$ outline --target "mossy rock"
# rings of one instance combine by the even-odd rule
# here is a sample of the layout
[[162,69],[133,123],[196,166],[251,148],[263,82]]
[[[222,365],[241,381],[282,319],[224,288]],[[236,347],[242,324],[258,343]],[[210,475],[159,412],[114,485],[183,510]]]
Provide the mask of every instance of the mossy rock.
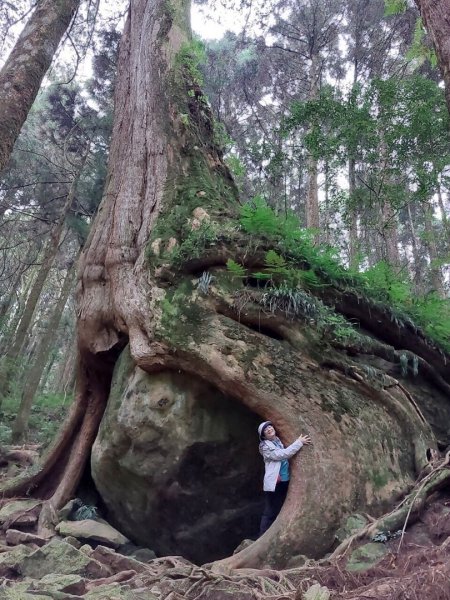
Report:
[[28,499],[26,500],[20,500],[9,502],[3,506],[0,510],[0,523],[4,523],[7,519],[15,513],[21,511],[25,511],[33,509],[41,503],[39,500]]
[[373,567],[387,554],[388,550],[383,544],[371,542],[371,543],[366,544],[359,547],[352,552],[346,566],[346,571],[357,572],[365,571]]
[[345,521],[343,525],[337,530],[335,536],[337,540],[341,543],[346,539],[355,533],[363,528],[367,525],[367,518],[360,514],[353,514],[348,517]]

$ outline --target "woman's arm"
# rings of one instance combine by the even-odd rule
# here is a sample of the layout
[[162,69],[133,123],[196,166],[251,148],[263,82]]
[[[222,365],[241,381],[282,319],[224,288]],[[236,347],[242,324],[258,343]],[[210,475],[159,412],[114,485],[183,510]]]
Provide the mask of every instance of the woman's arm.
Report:
[[303,445],[303,441],[299,438],[286,448],[271,447],[267,444],[263,442],[260,447],[260,451],[265,460],[279,461],[286,460],[290,458],[294,455],[300,450]]

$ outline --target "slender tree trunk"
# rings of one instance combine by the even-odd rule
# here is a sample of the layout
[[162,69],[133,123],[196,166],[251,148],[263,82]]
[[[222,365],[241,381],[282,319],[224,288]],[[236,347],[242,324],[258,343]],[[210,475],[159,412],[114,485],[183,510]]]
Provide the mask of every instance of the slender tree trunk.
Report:
[[423,22],[433,42],[443,76],[445,85],[445,92],[448,109],[450,113],[450,0],[416,0]]
[[43,79],[51,63],[56,50],[80,3],[80,0],[40,0],[33,14],[30,18],[0,73],[0,170],[2,170],[8,161],[14,144],[27,117],[29,111],[39,90]]
[[356,179],[356,162],[354,158],[350,157],[348,163],[349,193],[350,206],[349,209],[349,222],[350,220],[349,229],[349,266],[352,268],[357,269],[359,265],[358,264],[359,243],[358,234],[358,212],[355,205]]
[[76,359],[76,352],[75,335],[69,339],[69,340],[65,350],[64,355],[59,366],[58,374],[55,379],[56,379],[54,389],[55,393],[62,395],[72,391],[74,386]]
[[[307,160],[307,170],[308,176],[306,206],[306,227],[310,228],[319,229],[320,225],[319,212],[318,187],[318,162],[313,153],[309,152]],[[320,71],[319,64],[320,58],[317,53],[313,53],[311,60],[310,75],[310,88],[309,99],[314,100],[318,98],[319,94],[319,85]]]
[[393,208],[388,200],[383,202],[381,213],[381,219],[382,235],[384,242],[384,255],[386,260],[394,269],[400,266],[400,259],[398,245],[398,240],[397,217]]
[[450,227],[447,215],[442,192],[442,186],[439,181],[437,189],[438,203],[441,215],[442,224],[445,232],[445,236],[447,245],[450,245]]
[[433,291],[437,293],[441,297],[445,297],[442,274],[440,267],[436,265],[439,255],[436,242],[436,235],[433,229],[433,207],[431,203],[426,203],[423,208],[424,216],[426,239],[426,243],[430,260],[429,271],[429,280]]
[[6,353],[2,364],[0,368],[0,407],[3,399],[9,392],[9,380],[16,360],[23,346],[38,302],[48,275],[58,252],[65,224],[65,220],[69,212],[73,202],[78,181],[89,154],[90,143],[84,155],[78,171],[73,180],[64,206],[58,221],[51,233],[51,237],[46,247],[43,260],[29,295],[17,329],[15,333],[14,341]]
[[415,288],[418,293],[423,293],[423,286],[422,259],[420,255],[419,248],[420,244],[416,232],[410,204],[408,202],[407,206],[408,220],[409,227],[411,234],[411,238],[413,258],[413,263],[412,267],[413,271],[413,279]]
[[67,272],[59,297],[49,320],[48,326],[39,343],[36,353],[36,358],[29,371],[25,383],[20,404],[17,415],[12,427],[12,443],[20,443],[23,439],[27,430],[32,404],[48,359],[54,337],[59,325],[63,311],[72,288],[73,280],[73,270],[71,267]]

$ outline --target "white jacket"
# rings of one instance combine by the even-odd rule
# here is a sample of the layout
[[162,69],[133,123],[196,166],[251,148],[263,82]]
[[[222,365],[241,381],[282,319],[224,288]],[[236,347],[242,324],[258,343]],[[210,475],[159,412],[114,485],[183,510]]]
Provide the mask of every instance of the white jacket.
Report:
[[289,459],[299,451],[303,445],[302,441],[296,440],[286,448],[280,448],[271,441],[269,440],[263,440],[259,446],[259,450],[264,459],[265,467],[264,483],[263,486],[264,491],[269,491],[274,492],[281,466],[281,461]]

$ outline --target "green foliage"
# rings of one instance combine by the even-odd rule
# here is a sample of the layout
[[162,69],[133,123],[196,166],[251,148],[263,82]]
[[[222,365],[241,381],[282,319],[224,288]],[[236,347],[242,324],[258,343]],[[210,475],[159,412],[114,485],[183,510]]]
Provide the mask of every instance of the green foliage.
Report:
[[[46,447],[53,441],[72,401],[72,397],[51,393],[38,395],[33,405],[29,421],[28,440],[34,443],[39,443]],[[7,396],[3,402],[1,411],[2,415],[0,427],[0,444],[9,444],[11,440],[11,428],[17,413],[20,401],[20,394],[14,390],[11,394]]]
[[241,265],[236,262],[232,259],[228,259],[226,265],[228,270],[234,278],[243,278],[247,276],[247,272],[245,268]]
[[385,16],[391,16],[401,14],[405,12],[407,8],[407,0],[385,0]]
[[411,46],[407,53],[406,58],[409,60],[418,59],[420,64],[426,60],[429,61],[432,67],[437,67],[437,62],[438,64],[436,53],[434,49],[425,44],[426,32],[421,18],[419,17],[416,22],[413,39]]
[[[366,271],[361,273],[346,268],[340,259],[338,250],[332,247],[314,244],[311,232],[300,228],[297,218],[290,215],[279,216],[259,197],[243,207],[241,213],[241,226],[247,233],[261,235],[272,241],[273,248],[266,253],[264,270],[246,275],[264,280],[267,290],[266,303],[281,302],[282,311],[292,312],[293,300],[288,297],[286,290],[293,294],[302,288],[309,289],[330,285],[352,290],[371,301],[381,304],[395,326],[400,327],[407,326],[416,331],[420,329],[432,340],[450,352],[450,301],[432,293],[420,298],[415,296],[407,273],[394,270],[388,263],[381,261]],[[354,328],[342,317],[333,312],[317,323],[319,330],[338,341],[351,338],[355,333]],[[241,278],[247,274],[244,268],[233,261],[228,261],[228,268]]]
[[184,238],[179,246],[175,246],[170,255],[171,263],[176,264],[191,259],[197,258],[202,255],[205,249],[212,246],[217,242],[218,236],[217,228],[209,222],[203,221],[197,229],[192,229]]
[[203,77],[199,66],[205,61],[206,55],[204,43],[198,39],[193,39],[192,41],[184,43],[177,54],[175,62],[177,66],[181,68],[184,75],[189,81],[191,83],[199,86],[203,86]]

